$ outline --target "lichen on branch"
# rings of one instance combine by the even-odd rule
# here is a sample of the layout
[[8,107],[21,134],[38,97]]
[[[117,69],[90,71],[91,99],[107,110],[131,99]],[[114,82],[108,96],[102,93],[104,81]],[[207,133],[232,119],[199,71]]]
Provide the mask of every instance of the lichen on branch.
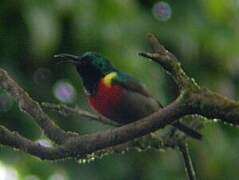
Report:
[[[227,123],[235,125],[239,125],[239,103],[235,101],[222,96],[205,88],[200,87],[193,79],[186,74],[176,56],[162,46],[154,34],[148,34],[147,39],[152,48],[153,53],[145,52],[139,54],[142,56],[152,60],[162,66],[170,75],[174,80],[180,90],[180,95],[171,103],[167,106],[150,115],[135,122],[118,127],[114,127],[102,132],[82,135],[75,132],[67,132],[54,123],[54,121],[45,113],[43,109],[54,110],[60,113],[76,113],[82,116],[105,123],[112,123],[106,119],[93,115],[86,111],[80,109],[68,107],[64,105],[57,105],[46,103],[40,103],[32,99],[27,92],[22,89],[8,74],[6,71],[0,68],[0,88],[4,90],[11,95],[15,99],[19,106],[25,113],[29,114],[49,139],[56,143],[53,147],[45,147],[26,138],[15,132],[12,132],[5,127],[0,126],[0,144],[6,145],[15,148],[19,149],[25,152],[42,159],[52,160],[68,158],[78,158],[85,157],[89,154],[94,153],[102,153],[108,149],[114,151],[130,148],[136,148],[141,146],[137,138],[141,138],[144,142],[148,141],[154,143],[155,138],[148,135],[162,128],[177,121],[185,116],[198,114],[211,119],[217,118]],[[164,142],[168,142],[168,146],[176,146],[178,142],[186,141],[185,137],[179,140],[173,136],[168,136],[162,140],[155,141],[161,146]],[[142,138],[143,137],[150,137],[148,138]],[[186,153],[183,155],[186,157]]]

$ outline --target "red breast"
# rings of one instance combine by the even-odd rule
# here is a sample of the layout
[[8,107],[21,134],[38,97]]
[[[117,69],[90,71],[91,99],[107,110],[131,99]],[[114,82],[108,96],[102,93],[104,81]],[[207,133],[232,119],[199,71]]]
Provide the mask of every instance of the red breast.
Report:
[[107,117],[109,117],[111,114],[111,109],[112,109],[120,103],[123,92],[123,90],[120,86],[116,85],[106,86],[103,80],[101,80],[98,86],[98,88],[97,93],[93,96],[89,96],[89,101],[92,107],[101,114]]

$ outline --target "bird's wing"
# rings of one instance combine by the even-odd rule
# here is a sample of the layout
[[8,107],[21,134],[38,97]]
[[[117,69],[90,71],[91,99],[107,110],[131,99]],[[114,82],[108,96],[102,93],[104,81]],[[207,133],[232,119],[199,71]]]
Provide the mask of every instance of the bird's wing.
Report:
[[123,87],[128,90],[136,92],[143,95],[147,97],[151,97],[151,96],[145,88],[143,84],[141,84],[141,83],[130,76],[124,73],[120,73],[117,77],[117,78],[114,79],[114,83],[121,85]]
[[124,73],[119,73],[119,75],[114,79],[114,83],[121,85],[123,87],[128,90],[141,94],[141,95],[155,99],[160,107],[163,108],[162,104],[159,101],[152,97],[146,89],[144,85],[140,82],[136,80],[130,76]]
[[[113,82],[120,85],[126,89],[133,91],[147,97],[152,98],[157,102],[160,108],[163,108],[162,104],[157,100],[152,97],[145,88],[143,84],[142,84],[138,81],[126,74],[122,74],[124,73],[121,74],[115,78]],[[201,139],[202,135],[198,132],[190,127],[187,126],[183,124],[178,121],[174,123],[173,122],[173,127],[174,126],[186,134],[192,137],[197,139]]]

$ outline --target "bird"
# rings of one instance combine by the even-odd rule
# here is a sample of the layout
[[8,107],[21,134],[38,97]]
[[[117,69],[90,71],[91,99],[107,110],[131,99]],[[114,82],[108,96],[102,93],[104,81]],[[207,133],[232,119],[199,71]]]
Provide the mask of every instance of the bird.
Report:
[[[114,67],[110,61],[99,53],[88,51],[79,56],[70,54],[58,54],[54,55],[54,57],[58,63],[69,63],[74,65],[76,69],[80,76],[88,101],[90,105],[95,111],[119,125],[124,125],[129,123],[134,122],[147,116],[157,111],[163,107],[159,101],[151,95],[143,84],[139,81],[135,79],[127,73],[121,71]],[[202,135],[197,131],[178,121],[172,124],[172,125],[189,136],[195,139],[201,139]]]

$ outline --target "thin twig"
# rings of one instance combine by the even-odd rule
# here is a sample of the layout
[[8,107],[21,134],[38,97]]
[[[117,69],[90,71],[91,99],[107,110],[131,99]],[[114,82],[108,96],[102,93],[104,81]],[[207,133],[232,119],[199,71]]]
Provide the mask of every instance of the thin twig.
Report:
[[175,82],[181,91],[182,91],[188,88],[194,89],[198,89],[199,87],[195,81],[188,77],[181,66],[180,62],[178,60],[174,54],[169,51],[160,43],[158,38],[153,34],[148,32],[147,36],[147,40],[153,51],[153,53],[146,52],[142,52],[138,54],[142,56],[150,59],[161,65],[173,78]]
[[187,144],[183,142],[178,145],[179,149],[182,154],[183,159],[184,161],[185,171],[187,175],[189,180],[196,180],[196,175],[193,165],[189,151],[188,144]]
[[98,116],[93,114],[78,107],[75,107],[73,108],[63,104],[56,104],[43,102],[42,101],[41,106],[47,110],[52,110],[57,112],[65,116],[67,115],[74,114],[79,115],[77,116],[85,117],[91,120],[92,120],[99,122],[103,122],[101,123],[113,126],[119,126],[118,124],[102,116]]
[[[47,110],[52,110],[57,112],[65,116],[74,114],[79,116],[80,117],[85,117],[89,119],[89,120],[93,120],[105,124],[117,127],[117,126],[121,126],[115,122],[108,119],[102,116],[98,116],[93,114],[78,107],[75,107],[73,108],[63,104],[56,104],[43,102],[42,104],[41,102],[41,106]],[[179,130],[185,133],[185,135],[189,136],[198,140],[200,140],[202,139],[202,135],[194,129],[182,123],[177,121],[178,122],[173,123],[173,127],[174,126]]]

